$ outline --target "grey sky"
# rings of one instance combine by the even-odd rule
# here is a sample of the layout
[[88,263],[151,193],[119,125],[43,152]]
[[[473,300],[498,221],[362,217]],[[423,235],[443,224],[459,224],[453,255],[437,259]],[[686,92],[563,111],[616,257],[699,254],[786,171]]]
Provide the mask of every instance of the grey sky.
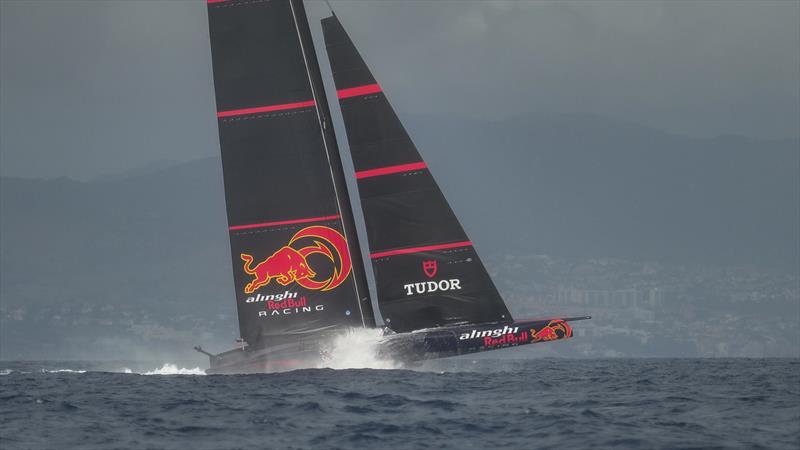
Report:
[[[333,1],[337,13],[401,114],[451,114],[490,120],[527,112],[539,113],[586,112],[642,123],[671,132],[697,136],[732,134],[773,138],[800,136],[800,2],[536,2],[393,2]],[[0,15],[0,162],[2,175],[88,178],[110,171],[123,170],[157,160],[186,160],[217,154],[205,1],[25,2],[3,0]],[[307,2],[314,37],[319,38],[318,19],[328,14],[323,2]]]

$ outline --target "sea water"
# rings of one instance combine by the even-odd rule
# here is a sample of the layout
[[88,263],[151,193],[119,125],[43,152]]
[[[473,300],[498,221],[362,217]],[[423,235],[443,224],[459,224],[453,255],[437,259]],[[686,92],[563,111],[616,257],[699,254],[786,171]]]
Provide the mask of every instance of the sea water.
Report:
[[[0,448],[5,450],[21,448],[87,448],[246,449],[279,448],[363,449],[604,448],[800,448],[800,359],[533,359],[523,360],[455,358],[433,362],[409,370],[384,366],[372,368],[341,368],[386,364],[343,351],[328,364],[334,367],[262,375],[204,376],[202,368],[160,363],[146,363],[0,362]],[[345,349],[364,336],[355,336],[341,346]]]

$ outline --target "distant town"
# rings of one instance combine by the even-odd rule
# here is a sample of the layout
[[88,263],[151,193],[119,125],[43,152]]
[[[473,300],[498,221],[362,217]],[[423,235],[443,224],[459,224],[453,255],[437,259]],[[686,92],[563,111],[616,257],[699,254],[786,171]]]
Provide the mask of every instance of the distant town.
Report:
[[[800,277],[789,272],[744,265],[725,267],[678,265],[607,258],[569,260],[542,255],[523,256],[485,257],[485,263],[515,318],[592,316],[592,320],[573,323],[575,339],[569,342],[532,346],[521,352],[505,352],[506,356],[632,357],[649,356],[678,357],[797,357],[800,350]],[[56,358],[66,353],[78,357],[116,355],[121,348],[130,349],[133,357],[156,350],[183,353],[193,344],[224,345],[232,343],[236,336],[235,307],[225,278],[195,285],[191,292],[178,282],[89,292],[77,287],[59,292],[43,287],[35,289],[15,289],[0,306],[0,320],[4,329],[4,358],[13,358],[25,351],[43,358]],[[75,351],[84,348],[87,355]]]
[[[537,255],[487,258],[487,265],[516,317],[591,315],[594,319],[574,324],[576,340],[569,353],[586,356],[614,356],[797,357],[800,350],[800,280],[797,274],[749,266],[714,267],[664,264],[652,262],[637,262],[608,258],[569,260]],[[564,353],[564,349],[553,346],[552,351]]]

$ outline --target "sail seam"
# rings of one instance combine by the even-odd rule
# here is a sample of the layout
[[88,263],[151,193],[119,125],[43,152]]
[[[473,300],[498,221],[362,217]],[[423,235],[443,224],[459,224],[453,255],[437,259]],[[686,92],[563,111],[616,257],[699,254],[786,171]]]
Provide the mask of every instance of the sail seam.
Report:
[[[207,4],[212,7],[217,9],[222,8],[226,8],[238,6],[243,6],[251,4],[267,3],[272,0],[251,0],[247,1],[225,0],[207,0]],[[225,3],[224,5],[221,3]]]
[[400,142],[406,142],[412,145],[414,144],[407,135],[403,137],[393,138],[386,138],[378,139],[351,144],[350,145],[351,149],[355,148],[356,149],[360,150],[364,149],[368,147],[373,147],[381,149],[381,144]]
[[461,242],[434,245],[397,249],[373,253],[370,255],[371,259],[375,259],[387,256],[415,253],[427,251],[450,249],[455,248],[472,246],[472,241],[463,241]]
[[250,224],[232,226],[228,227],[230,231],[257,228],[262,228],[274,226],[296,224],[314,222],[319,222],[339,219],[341,215],[330,215],[332,216],[327,216],[308,218],[269,222]]
[[303,109],[299,109],[297,110],[293,110],[254,115],[238,116],[226,118],[222,118],[222,123],[238,122],[252,120],[256,120],[270,118],[283,117],[287,117],[302,114],[311,113],[313,110]]

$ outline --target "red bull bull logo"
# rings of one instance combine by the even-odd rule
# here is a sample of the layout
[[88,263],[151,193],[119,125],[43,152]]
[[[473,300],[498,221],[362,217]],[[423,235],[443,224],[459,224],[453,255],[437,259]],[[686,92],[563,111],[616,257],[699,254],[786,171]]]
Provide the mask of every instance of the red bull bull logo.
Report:
[[[254,277],[244,288],[244,293],[251,294],[262,287],[267,286],[273,279],[282,286],[295,283],[307,289],[314,290],[328,291],[336,288],[346,280],[350,273],[352,266],[346,240],[340,233],[331,228],[323,226],[311,226],[298,231],[290,240],[287,245],[281,248],[264,260],[254,265],[254,256],[243,253],[239,255],[244,263],[243,268],[245,273]],[[315,254],[322,255],[334,265],[332,274],[327,279],[317,280],[317,271],[311,268],[308,262],[308,257]]]
[[570,338],[572,335],[572,329],[566,322],[560,319],[556,319],[551,321],[545,326],[538,330],[531,328],[530,333],[532,342],[548,341],[566,338]]

